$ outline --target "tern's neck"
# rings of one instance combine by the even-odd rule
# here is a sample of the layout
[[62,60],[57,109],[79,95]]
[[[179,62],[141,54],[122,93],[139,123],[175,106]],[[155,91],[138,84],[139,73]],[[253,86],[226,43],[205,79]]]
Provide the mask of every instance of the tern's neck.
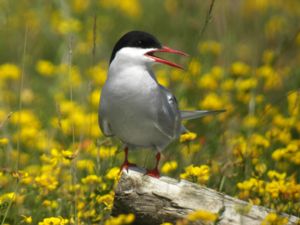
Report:
[[156,82],[156,78],[153,71],[151,66],[143,63],[136,63],[128,61],[123,61],[117,60],[119,61],[113,61],[110,65],[108,74],[109,78],[117,78],[117,79],[121,78],[125,78],[129,76],[134,77],[151,76]]

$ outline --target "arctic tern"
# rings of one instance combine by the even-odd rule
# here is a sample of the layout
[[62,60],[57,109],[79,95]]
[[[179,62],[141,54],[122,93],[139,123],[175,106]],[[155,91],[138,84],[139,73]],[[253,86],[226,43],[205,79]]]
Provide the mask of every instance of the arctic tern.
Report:
[[136,165],[128,162],[128,149],[137,148],[151,148],[157,151],[155,168],[146,173],[151,176],[159,177],[158,165],[160,158],[160,152],[183,133],[186,132],[186,128],[182,125],[182,120],[186,120],[193,119],[225,111],[223,110],[214,110],[180,111],[175,97],[168,89],[159,84],[152,69],[152,64],[159,63],[182,69],[183,68],[179,65],[154,55],[158,52],[175,54],[187,56],[186,53],[164,46],[152,35],[146,32],[140,31],[131,31],[122,36],[117,42],[114,47],[111,55],[107,79],[102,89],[99,108],[99,124],[102,131],[105,136],[115,136],[121,140],[125,146],[125,159],[120,170]]

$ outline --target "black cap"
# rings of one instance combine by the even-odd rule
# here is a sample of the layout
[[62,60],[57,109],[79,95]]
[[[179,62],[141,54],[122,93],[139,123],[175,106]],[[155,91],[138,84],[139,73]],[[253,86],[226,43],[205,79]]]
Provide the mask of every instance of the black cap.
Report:
[[118,51],[124,47],[128,47],[145,48],[162,48],[162,46],[160,42],[152,35],[146,32],[140,31],[130,31],[121,37],[114,47],[112,53],[110,60],[110,64]]

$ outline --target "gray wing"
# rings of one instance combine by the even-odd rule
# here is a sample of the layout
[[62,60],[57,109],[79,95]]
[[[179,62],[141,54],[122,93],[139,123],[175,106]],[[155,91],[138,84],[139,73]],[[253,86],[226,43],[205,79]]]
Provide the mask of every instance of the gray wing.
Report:
[[112,136],[114,135],[111,130],[109,122],[106,115],[106,103],[105,99],[104,99],[101,94],[101,97],[98,112],[98,120],[99,126],[101,130],[105,136]]
[[180,110],[179,112],[177,101],[175,97],[169,90],[164,87],[160,85],[161,95],[159,108],[157,120],[157,125],[160,130],[167,136],[171,139],[173,139],[179,136],[181,132],[181,121]]

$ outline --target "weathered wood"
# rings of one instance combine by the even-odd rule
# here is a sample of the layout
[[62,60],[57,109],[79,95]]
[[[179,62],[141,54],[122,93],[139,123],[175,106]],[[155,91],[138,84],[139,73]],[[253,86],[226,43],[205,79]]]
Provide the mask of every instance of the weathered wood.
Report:
[[[135,224],[142,225],[153,225],[160,224],[164,222],[169,222],[174,223],[176,220],[184,218],[188,214],[196,210],[204,210],[214,213],[218,213],[222,209],[226,210],[222,214],[221,220],[217,223],[223,225],[228,224],[233,225],[237,224],[252,225],[259,225],[270,211],[269,209],[258,206],[252,206],[248,203],[223,194],[211,189],[184,180],[178,181],[168,177],[155,178],[144,175],[144,170],[133,168],[123,172],[115,193],[114,205],[112,215],[116,215],[126,213],[135,213]],[[289,217],[289,224],[296,224],[300,218],[292,216],[284,215]],[[194,224],[208,224],[200,221]]]

